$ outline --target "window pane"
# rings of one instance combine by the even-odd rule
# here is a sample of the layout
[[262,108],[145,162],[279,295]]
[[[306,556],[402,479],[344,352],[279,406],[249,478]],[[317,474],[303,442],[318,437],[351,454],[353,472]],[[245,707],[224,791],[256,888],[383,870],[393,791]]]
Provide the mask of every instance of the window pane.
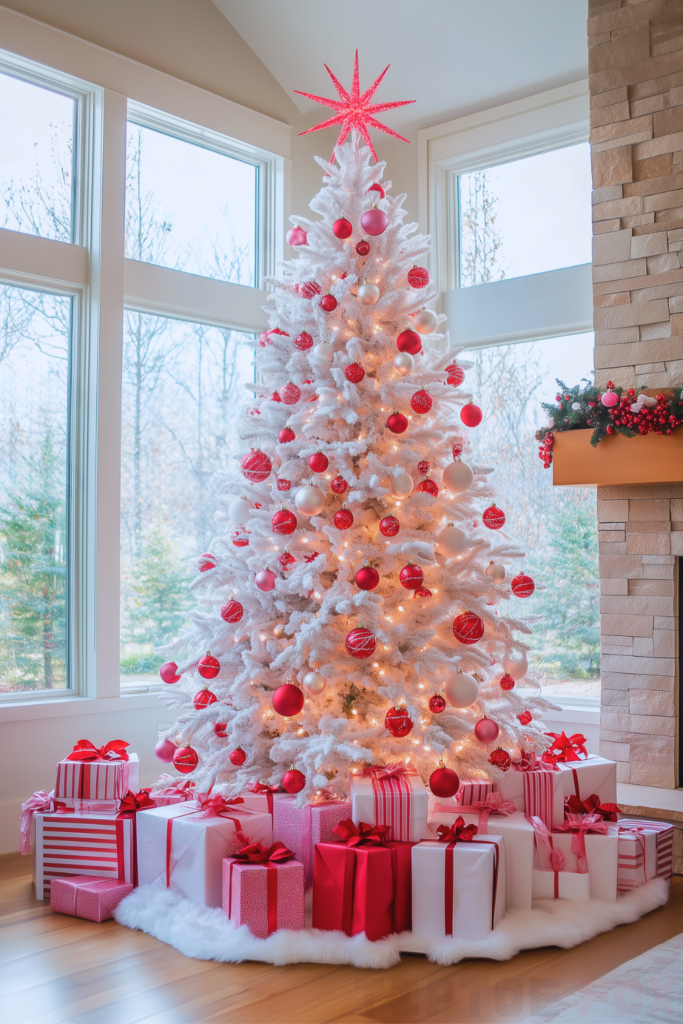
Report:
[[544,341],[483,349],[462,354],[476,365],[466,372],[466,385],[483,409],[484,419],[481,428],[468,432],[474,446],[473,461],[496,468],[490,479],[496,502],[507,515],[504,530],[527,555],[511,568],[515,574],[522,568],[534,578],[538,589],[530,599],[511,598],[508,611],[512,616],[539,615],[532,637],[518,636],[531,645],[530,667],[546,694],[599,697],[599,578],[595,488],[553,488],[551,469],[543,469],[534,433],[548,418],[539,403],[556,401],[556,377],[570,385],[592,376],[593,334]]
[[591,176],[589,143],[583,143],[458,176],[460,257],[460,288],[542,272],[591,262]]
[[0,433],[0,693],[63,689],[67,686],[67,492],[68,405],[71,299],[0,285]]
[[0,73],[0,133],[0,190],[2,201],[0,212],[0,227],[67,242],[72,241],[72,208],[74,135],[76,112],[74,99],[22,80]]
[[126,256],[131,259],[247,286],[255,286],[257,205],[257,166],[129,122],[127,157]]
[[121,673],[123,686],[159,682],[158,670],[163,660],[154,654],[154,648],[178,635],[192,601],[186,585],[197,573],[197,555],[211,550],[218,490],[229,463],[240,451],[235,420],[250,394],[243,386],[253,378],[252,335],[127,311],[125,320],[122,425],[121,572]]

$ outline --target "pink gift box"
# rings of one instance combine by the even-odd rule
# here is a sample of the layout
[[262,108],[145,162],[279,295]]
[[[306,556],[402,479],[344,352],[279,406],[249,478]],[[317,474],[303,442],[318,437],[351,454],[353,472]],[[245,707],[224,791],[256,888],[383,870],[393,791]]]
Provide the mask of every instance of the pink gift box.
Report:
[[88,920],[99,922],[111,919],[114,911],[123,898],[133,891],[133,884],[111,879],[104,879],[89,875],[77,875],[66,878],[55,878],[51,884],[50,903],[52,911]]
[[67,806],[74,807],[76,800],[120,801],[129,789],[134,793],[139,791],[139,762],[136,754],[131,754],[128,761],[94,761],[88,762],[63,760],[58,763],[54,796],[56,800],[66,802]]
[[316,805],[306,805],[300,808],[296,806],[297,796],[276,797],[273,806],[273,840],[282,842],[304,866],[306,889],[312,885],[313,849],[317,843],[341,841],[333,830],[340,822],[351,817],[351,803],[347,801],[329,801]]
[[265,938],[275,930],[302,930],[304,926],[304,867],[299,861],[291,860],[276,864],[250,864],[226,857],[223,862],[223,884],[222,903],[223,909],[233,923],[238,926],[246,924],[256,938]]
[[488,781],[467,781],[462,782],[454,800],[459,806],[470,806],[474,803],[487,800],[493,792],[493,783]]
[[32,845],[34,861],[34,880],[37,899],[49,899],[51,884],[55,879],[71,876],[94,876],[132,884],[135,862],[132,822],[130,818],[99,815],[87,815],[36,813],[32,823]]

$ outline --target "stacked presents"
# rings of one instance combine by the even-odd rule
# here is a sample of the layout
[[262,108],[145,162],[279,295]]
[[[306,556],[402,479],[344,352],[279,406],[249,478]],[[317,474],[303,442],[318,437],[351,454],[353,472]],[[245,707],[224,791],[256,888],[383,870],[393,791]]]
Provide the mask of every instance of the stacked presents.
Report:
[[415,770],[402,763],[362,768],[350,776],[348,802],[322,790],[313,804],[297,806],[299,798],[257,782],[238,797],[193,793],[192,785],[164,776],[152,789],[139,791],[137,758],[118,740],[99,749],[83,740],[58,767],[54,794],[36,794],[24,805],[23,844],[26,850],[30,828],[37,898],[51,897],[53,909],[100,921],[110,916],[118,901],[137,884],[171,890],[200,905],[222,908],[235,925],[247,925],[255,936],[264,938],[276,930],[305,928],[305,891],[312,887],[312,927],[375,939],[404,931],[433,942],[451,937],[484,938],[510,909],[530,909],[535,899],[611,900],[655,877],[671,877],[672,830],[667,824],[623,819],[616,808],[616,763],[585,754],[581,738],[560,736],[543,760],[525,753],[490,780],[463,781],[455,795],[440,798],[429,793]]

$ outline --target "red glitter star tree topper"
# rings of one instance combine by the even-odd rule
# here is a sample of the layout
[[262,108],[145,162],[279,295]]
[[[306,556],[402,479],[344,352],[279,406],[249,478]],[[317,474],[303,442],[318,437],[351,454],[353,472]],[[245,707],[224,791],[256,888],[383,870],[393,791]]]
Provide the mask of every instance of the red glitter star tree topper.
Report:
[[351,130],[357,130],[371,151],[377,162],[378,158],[368,132],[368,125],[405,142],[409,141],[378,121],[373,115],[391,109],[414,103],[415,100],[378,104],[369,102],[385,75],[390,65],[388,65],[368,90],[361,97],[359,85],[358,52],[356,49],[355,56],[352,89],[350,95],[343,87],[328,67],[324,65],[340,97],[339,102],[296,90],[296,93],[337,111],[336,115],[315,126],[298,134],[302,135],[340,124],[341,128],[336,146],[342,145]]

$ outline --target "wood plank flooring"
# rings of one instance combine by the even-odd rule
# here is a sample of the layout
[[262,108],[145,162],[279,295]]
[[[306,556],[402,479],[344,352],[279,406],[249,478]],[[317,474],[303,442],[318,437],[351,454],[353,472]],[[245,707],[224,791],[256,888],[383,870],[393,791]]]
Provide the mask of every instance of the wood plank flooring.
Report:
[[97,924],[51,913],[48,904],[33,899],[29,858],[11,855],[0,857],[0,1016],[4,1024],[188,1024],[201,1021],[219,1024],[423,1024],[513,1024],[596,979],[635,956],[683,931],[683,877],[674,877],[670,903],[634,924],[623,926],[570,950],[546,948],[524,952],[504,963],[471,959],[449,968],[436,965],[419,956],[405,956],[399,966],[387,971],[367,971],[346,967],[306,964],[278,967],[256,963],[222,964],[188,959],[150,936],[123,928],[113,921]]

